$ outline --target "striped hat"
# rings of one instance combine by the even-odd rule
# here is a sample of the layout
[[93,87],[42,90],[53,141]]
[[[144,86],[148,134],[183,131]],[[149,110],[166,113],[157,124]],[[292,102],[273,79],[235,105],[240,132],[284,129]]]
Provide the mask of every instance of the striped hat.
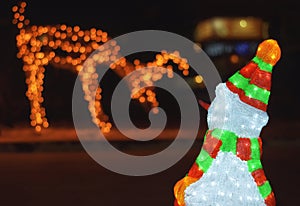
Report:
[[226,83],[227,87],[233,92],[239,95],[241,101],[263,111],[266,111],[270,94],[271,84],[272,71],[273,67],[277,62],[280,58],[281,54],[281,50],[276,41],[272,39],[268,39],[259,44],[255,57],[247,64],[240,70],[230,77]]

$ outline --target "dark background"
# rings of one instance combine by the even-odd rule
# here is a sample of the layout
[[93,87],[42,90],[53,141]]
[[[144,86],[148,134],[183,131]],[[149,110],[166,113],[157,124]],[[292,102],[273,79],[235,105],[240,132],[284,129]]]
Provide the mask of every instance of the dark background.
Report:
[[[78,2],[53,0],[51,1],[27,1],[25,16],[31,21],[31,25],[53,25],[63,23],[73,26],[78,25],[84,30],[92,27],[99,28],[107,32],[111,38],[133,31],[148,29],[163,30],[179,34],[193,41],[193,37],[196,25],[199,21],[216,16],[250,16],[259,17],[269,23],[269,37],[278,40],[282,50],[282,57],[276,66],[273,73],[273,82],[268,111],[272,119],[283,119],[290,120],[299,118],[298,71],[298,59],[300,52],[300,45],[299,41],[300,29],[298,24],[299,14],[299,8],[295,2],[290,0],[277,2],[260,1],[244,2],[235,0],[223,1],[117,1],[95,1],[87,0]],[[25,77],[22,68],[22,61],[16,58],[15,36],[19,30],[11,23],[12,17],[11,7],[18,1],[2,1],[0,5],[0,33],[1,37],[0,62],[0,76],[1,80],[0,90],[5,100],[2,104],[2,111],[8,123],[17,124],[28,120],[29,106],[24,94],[26,90]],[[49,66],[45,76],[45,89],[43,93],[45,99],[44,106],[46,107],[49,120],[53,122],[64,121],[69,122],[71,118],[71,96],[76,74],[62,69],[56,69]],[[104,91],[110,92],[111,88],[110,83],[119,79],[110,73],[103,83]],[[226,73],[232,74],[239,69],[236,65],[228,65]],[[222,77],[223,68],[218,68]]]
[[[199,21],[216,16],[253,16],[261,18],[270,23],[269,31],[270,37],[277,40],[282,50],[282,57],[273,70],[271,94],[268,109],[268,113],[270,117],[269,123],[262,133],[262,137],[264,144],[263,163],[265,172],[275,192],[278,205],[297,206],[299,201],[299,128],[299,82],[300,30],[299,23],[300,15],[298,2],[290,0],[278,1],[265,1],[257,0],[249,2],[237,0],[217,1],[100,1],[85,0],[80,2],[59,0],[40,1],[28,1],[25,15],[31,20],[31,24],[41,25],[56,24],[78,25],[84,29],[95,27],[107,32],[111,38],[133,31],[148,29],[163,30],[176,33],[192,40],[195,28]],[[0,205],[7,205],[107,205],[133,205],[153,206],[172,205],[173,199],[172,189],[176,181],[183,177],[198,155],[206,125],[202,124],[201,136],[187,155],[175,165],[169,169],[161,173],[144,177],[131,177],[115,174],[100,166],[85,153],[78,142],[36,144],[31,142],[26,145],[1,144],[1,151],[6,150],[15,152],[0,153]],[[18,31],[16,27],[11,23],[12,17],[11,8],[17,1],[2,0],[0,4],[0,88],[1,98],[5,100],[1,102],[0,109],[2,128],[6,127],[19,129],[18,124],[29,128],[29,104],[25,95],[26,88],[25,77],[22,68],[22,61],[16,58],[17,51],[15,37]],[[49,66],[46,71],[44,92],[45,104],[51,127],[55,131],[55,126],[72,125],[71,118],[71,95],[76,74],[62,69],[53,68]],[[118,145],[128,152],[144,153],[149,151],[140,145],[121,144]],[[108,94],[112,89],[110,81],[118,82],[118,78],[113,73],[109,73],[103,84],[103,91]],[[166,145],[163,141],[159,144],[152,142],[149,146],[150,152]],[[228,65],[226,73],[234,73],[239,69],[234,65]],[[203,123],[206,122],[205,115],[201,115]],[[225,68],[219,68],[222,76]],[[162,103],[168,104],[166,99],[162,99]],[[136,104],[138,111],[143,112]],[[202,114],[206,114],[202,108]]]

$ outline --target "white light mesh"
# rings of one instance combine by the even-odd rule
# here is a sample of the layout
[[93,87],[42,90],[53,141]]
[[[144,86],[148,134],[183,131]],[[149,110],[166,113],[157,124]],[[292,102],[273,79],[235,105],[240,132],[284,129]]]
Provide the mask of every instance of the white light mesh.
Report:
[[231,131],[240,137],[246,137],[250,138],[259,137],[261,130],[267,123],[269,118],[266,112],[262,111],[251,106],[245,103],[240,100],[238,95],[230,91],[227,87],[225,83],[220,83],[216,88],[216,96],[209,108],[207,118],[208,126],[210,130],[217,128]]
[[224,152],[220,151],[207,172],[203,174],[202,178],[197,181],[189,186],[185,191],[185,200],[186,206],[266,206],[263,199],[259,192],[255,182],[248,170],[247,162],[240,159],[230,152]]

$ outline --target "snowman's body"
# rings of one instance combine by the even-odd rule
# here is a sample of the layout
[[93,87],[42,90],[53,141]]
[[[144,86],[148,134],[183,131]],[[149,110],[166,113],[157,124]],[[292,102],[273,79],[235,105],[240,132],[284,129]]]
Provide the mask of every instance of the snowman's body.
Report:
[[280,58],[281,52],[279,47],[276,41],[270,39],[262,42],[258,47],[255,57],[240,70],[230,77],[226,83],[220,83],[216,88],[216,96],[209,107],[207,119],[208,127],[201,150],[196,160],[190,169],[187,175],[175,184],[174,193],[176,199],[174,203],[175,206],[267,206],[275,206],[276,202],[271,186],[265,175],[261,162],[262,148],[262,143],[259,136],[262,129],[267,123],[269,118],[266,112],[271,88],[271,76],[273,67]]
[[[185,191],[185,201],[187,206],[206,206],[210,205],[235,206],[261,206],[265,205],[264,200],[260,193],[258,188],[251,174],[248,169],[247,161],[243,160],[231,151],[225,152],[219,150],[215,158],[208,169],[199,180],[187,187]],[[209,108],[208,113],[208,123],[209,131],[220,130],[225,130],[235,133],[237,137],[257,138],[262,128],[268,122],[268,115],[264,112],[246,104],[239,99],[238,95],[233,93],[227,88],[225,83],[217,85],[216,92],[216,97]]]
[[251,174],[248,172],[247,163],[238,158],[230,152],[224,152],[220,151],[215,159],[212,164],[209,170],[197,181],[189,186],[185,191],[185,198],[186,206],[265,206],[264,200],[260,194]]

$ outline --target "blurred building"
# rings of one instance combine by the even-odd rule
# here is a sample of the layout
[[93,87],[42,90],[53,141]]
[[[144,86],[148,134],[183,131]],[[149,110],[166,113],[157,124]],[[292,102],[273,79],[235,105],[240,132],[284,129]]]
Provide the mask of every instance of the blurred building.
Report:
[[268,23],[259,18],[253,17],[215,17],[201,21],[197,25],[194,34],[194,39],[213,61],[223,80],[227,79],[234,72],[252,58],[255,54],[256,49],[259,42],[268,37]]

